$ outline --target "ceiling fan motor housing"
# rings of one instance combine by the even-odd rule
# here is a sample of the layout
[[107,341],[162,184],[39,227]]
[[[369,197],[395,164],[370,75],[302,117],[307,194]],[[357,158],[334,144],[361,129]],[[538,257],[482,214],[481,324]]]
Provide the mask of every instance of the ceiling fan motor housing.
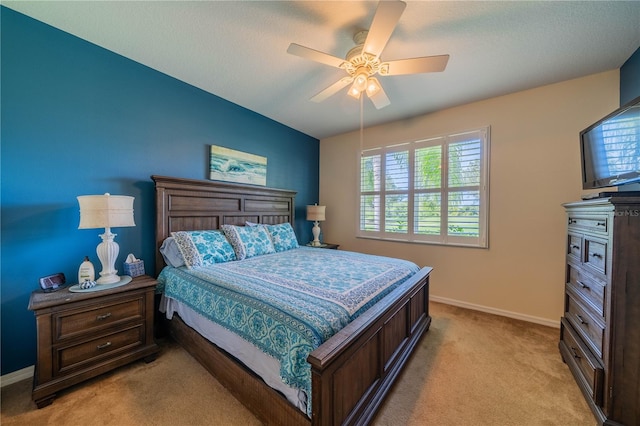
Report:
[[353,77],[359,74],[363,71],[367,72],[367,76],[371,76],[379,72],[381,63],[380,59],[373,55],[363,51],[364,44],[368,34],[368,30],[363,30],[358,32],[354,35],[353,39],[356,44],[354,48],[350,49],[345,58],[346,60],[341,67]]

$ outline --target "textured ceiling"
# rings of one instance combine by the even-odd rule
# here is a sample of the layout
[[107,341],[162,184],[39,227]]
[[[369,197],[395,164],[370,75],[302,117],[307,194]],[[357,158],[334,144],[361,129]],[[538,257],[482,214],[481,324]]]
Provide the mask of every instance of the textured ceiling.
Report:
[[[360,1],[101,1],[2,1],[3,5],[202,89],[319,139],[358,129],[360,125],[360,106],[358,101],[346,95],[346,89],[320,103],[308,102],[310,98],[345,75],[344,71],[287,54],[287,46],[293,42],[342,58],[354,46],[353,35],[359,30],[369,28],[378,2]],[[446,54],[451,55],[446,70],[441,73],[379,77],[392,104],[377,111],[367,98],[364,102],[365,127],[424,114],[449,107],[604,71],[619,68],[640,45],[640,1],[606,1],[568,2],[546,1],[527,2],[523,1],[408,1],[407,6],[381,57],[386,60]]]

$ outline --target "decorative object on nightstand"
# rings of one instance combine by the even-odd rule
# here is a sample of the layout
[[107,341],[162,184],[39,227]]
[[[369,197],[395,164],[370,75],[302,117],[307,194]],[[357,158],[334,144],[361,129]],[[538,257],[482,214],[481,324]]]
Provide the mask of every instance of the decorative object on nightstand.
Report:
[[95,270],[93,265],[88,256],[85,256],[84,260],[81,264],[79,268],[78,275],[78,283],[81,284],[87,281],[95,281]]
[[118,276],[115,265],[119,252],[119,246],[114,240],[116,234],[111,233],[111,227],[135,227],[133,211],[133,205],[134,197],[112,195],[106,193],[102,195],[77,196],[80,208],[80,223],[78,229],[88,229],[105,228],[105,233],[100,235],[102,241],[97,247],[97,253],[102,265],[101,277],[96,280],[97,284],[114,284],[132,280],[129,276]]
[[307,221],[313,221],[314,225],[312,229],[312,233],[314,238],[310,245],[314,246],[321,246],[321,241],[320,243],[319,236],[321,231],[319,226],[319,222],[325,220],[325,206],[318,206],[317,204],[313,205],[307,205]]
[[124,263],[124,273],[132,277],[133,278],[139,276],[146,274],[145,273],[144,261],[135,257],[131,252],[127,257]]

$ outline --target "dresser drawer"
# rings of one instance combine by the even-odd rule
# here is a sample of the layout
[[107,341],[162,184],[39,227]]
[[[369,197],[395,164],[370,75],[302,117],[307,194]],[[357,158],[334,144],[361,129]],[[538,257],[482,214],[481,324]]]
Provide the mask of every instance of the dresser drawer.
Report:
[[609,271],[607,269],[607,242],[604,240],[600,240],[589,236],[585,236],[584,241],[584,257],[583,261],[585,265],[588,265],[593,268],[598,272],[607,275]]
[[580,296],[600,317],[604,318],[605,300],[605,285],[603,281],[598,280],[580,266],[569,261],[567,268],[567,287]]
[[609,217],[606,215],[589,215],[583,216],[576,213],[570,213],[568,220],[569,230],[580,230],[584,231],[597,232],[601,234],[608,234],[609,230]]
[[139,324],[127,329],[73,345],[56,347],[55,352],[54,374],[64,374],[69,370],[84,366],[110,358],[129,351],[134,347],[143,345],[145,328],[143,324]]
[[567,296],[565,317],[569,320],[579,334],[581,334],[585,342],[593,351],[598,357],[602,358],[602,350],[604,338],[604,326],[597,321],[589,310],[576,301],[571,292],[567,292]]
[[601,404],[602,400],[603,384],[603,368],[600,363],[581,342],[580,338],[574,331],[569,323],[563,318],[561,324],[561,335],[560,348],[565,360],[570,366],[578,383],[585,389],[596,404]]
[[120,323],[133,320],[138,321],[142,319],[144,314],[144,300],[143,296],[139,296],[130,300],[122,301],[116,301],[110,304],[96,304],[94,308],[85,308],[60,312],[54,318],[56,331],[54,340],[61,340],[73,337],[80,334],[95,334],[97,330],[116,323]]
[[583,260],[582,259],[582,235],[578,234],[574,234],[570,233],[567,239],[567,255],[574,258],[579,261]]

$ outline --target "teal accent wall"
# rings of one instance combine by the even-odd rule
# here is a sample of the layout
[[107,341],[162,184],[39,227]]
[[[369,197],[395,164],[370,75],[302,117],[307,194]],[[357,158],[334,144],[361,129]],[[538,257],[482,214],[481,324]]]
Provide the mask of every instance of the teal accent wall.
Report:
[[640,48],[638,48],[628,60],[623,65],[620,70],[620,104],[621,106],[640,96]]
[[319,141],[265,117],[4,7],[0,5],[1,31],[1,234],[0,256],[1,278],[1,359],[3,375],[34,364],[36,359],[35,315],[27,309],[30,293],[38,288],[38,277],[62,271],[70,282],[77,281],[77,270],[85,255],[89,255],[99,271],[100,265],[95,252],[101,230],[78,230],[79,214],[76,196],[106,193],[134,196],[136,227],[114,229],[120,248],[120,255],[116,265],[122,274],[122,262],[130,251],[144,260],[147,272],[154,272],[155,197],[151,174],[207,180],[209,145],[214,144],[268,157],[267,186],[296,191],[296,231],[301,243],[311,239],[310,224],[304,220],[306,205],[318,202],[319,170]]

